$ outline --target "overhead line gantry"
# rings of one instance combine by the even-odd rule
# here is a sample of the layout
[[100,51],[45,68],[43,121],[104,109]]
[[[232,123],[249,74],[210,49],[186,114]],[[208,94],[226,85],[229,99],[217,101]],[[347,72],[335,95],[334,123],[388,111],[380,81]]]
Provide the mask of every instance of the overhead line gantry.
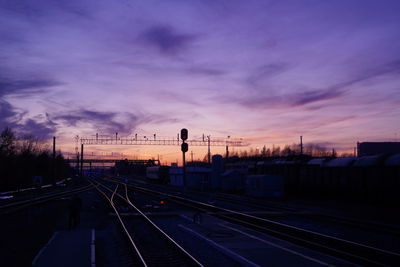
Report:
[[[122,138],[114,138],[109,137],[105,138],[81,138],[80,140],[81,144],[86,145],[147,145],[170,146],[181,146],[181,141],[177,139],[146,139],[128,138],[130,137]],[[249,144],[240,139],[239,140],[223,139],[219,139],[221,138],[211,140],[211,138],[207,138],[207,140],[203,139],[196,139],[185,141],[191,146],[224,146],[237,147],[248,146]]]
[[[77,153],[77,161],[80,162],[80,170],[82,176],[83,164],[83,149],[84,145],[143,145],[166,146],[181,146],[181,142],[179,138],[179,133],[176,139],[172,138],[162,139],[157,138],[155,133],[152,138],[145,137],[140,139],[136,133],[134,137],[118,137],[118,133],[116,133],[115,137],[101,135],[97,134],[92,137],[87,137],[79,138],[77,135],[76,138],[77,144],[80,140],[81,147],[80,160],[79,157],[79,153]],[[202,139],[198,139],[186,140],[189,146],[208,146],[208,162],[210,163],[211,158],[210,147],[213,146],[225,146],[227,157],[228,155],[228,147],[239,147],[248,146],[249,143],[244,142],[242,138],[238,139],[230,138],[230,135],[226,138],[215,138],[211,140],[211,135],[205,136],[204,134]],[[76,149],[78,151],[78,143]]]

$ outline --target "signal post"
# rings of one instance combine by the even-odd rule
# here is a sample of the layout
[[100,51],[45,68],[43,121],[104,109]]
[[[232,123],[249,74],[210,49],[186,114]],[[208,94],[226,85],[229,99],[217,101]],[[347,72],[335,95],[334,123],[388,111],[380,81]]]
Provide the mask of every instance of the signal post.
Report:
[[185,191],[186,187],[186,165],[185,154],[188,150],[188,144],[185,142],[188,138],[188,130],[184,128],[181,130],[180,136],[182,140],[181,148],[183,160],[183,188]]

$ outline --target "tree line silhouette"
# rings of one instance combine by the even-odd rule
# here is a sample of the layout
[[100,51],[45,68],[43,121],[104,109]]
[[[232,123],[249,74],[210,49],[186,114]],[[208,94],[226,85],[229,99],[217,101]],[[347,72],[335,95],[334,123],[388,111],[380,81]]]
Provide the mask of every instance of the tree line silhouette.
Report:
[[10,128],[6,127],[0,134],[0,191],[16,190],[32,186],[33,176],[41,176],[42,178],[43,184],[48,184],[68,177],[71,173],[71,169],[68,163],[58,150],[54,159],[49,145],[42,142],[37,138],[33,136],[24,136],[18,137]]
[[[299,144],[292,144],[290,145],[284,145],[283,147],[274,145],[273,144],[272,148],[268,148],[264,145],[261,149],[257,149],[251,148],[248,150],[238,152],[234,152],[230,153],[231,156],[244,157],[251,157],[255,156],[264,157],[286,157],[297,156],[301,154],[301,149]],[[333,149],[331,150],[318,144],[309,143],[311,144],[304,145],[303,154],[312,157],[334,157],[338,156],[337,152]],[[342,154],[339,156],[348,156],[347,154],[343,155]]]
[[[261,160],[265,158],[286,158],[301,157],[310,158],[323,157],[327,158],[344,157],[355,157],[354,153],[350,153],[346,152],[339,153],[334,149],[328,149],[327,147],[317,144],[311,143],[304,145],[302,154],[301,149],[299,144],[295,144],[280,146],[273,145],[272,148],[268,148],[264,145],[261,149],[257,148],[250,148],[246,150],[234,151],[229,151],[229,160],[234,161],[239,159],[244,160]],[[202,161],[207,163],[208,159],[208,156],[206,153]]]

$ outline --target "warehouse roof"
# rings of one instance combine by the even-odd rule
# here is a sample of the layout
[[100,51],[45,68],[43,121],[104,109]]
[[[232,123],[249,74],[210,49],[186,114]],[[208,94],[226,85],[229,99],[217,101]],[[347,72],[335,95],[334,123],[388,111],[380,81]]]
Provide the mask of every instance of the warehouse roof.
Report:
[[382,155],[375,155],[373,156],[367,156],[361,157],[356,160],[354,164],[354,166],[374,166],[379,165],[380,161],[381,161]]
[[400,166],[400,154],[396,154],[391,156],[386,159],[384,165],[387,166]]
[[325,167],[345,167],[350,165],[358,158],[354,157],[339,157],[334,159],[333,159],[329,161],[324,164]]

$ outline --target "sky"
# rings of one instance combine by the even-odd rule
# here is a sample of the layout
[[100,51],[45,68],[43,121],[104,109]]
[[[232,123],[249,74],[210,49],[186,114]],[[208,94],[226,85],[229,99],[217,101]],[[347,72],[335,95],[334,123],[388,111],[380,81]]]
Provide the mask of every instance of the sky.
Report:
[[[325,1],[317,0],[270,1],[202,0],[137,1],[133,0],[0,0],[0,128],[9,127],[21,134],[31,134],[47,141],[56,135],[58,148],[66,152],[74,152],[75,136],[111,135],[128,136],[137,133],[140,137],[156,133],[159,138],[175,137],[181,128],[189,129],[189,139],[198,138],[205,134],[215,138],[242,138],[251,144],[248,148],[297,143],[301,134],[305,143],[315,143],[341,151],[352,151],[357,141],[400,141],[400,1],[338,0]],[[147,157],[161,154],[163,161],[174,161],[180,156],[179,147],[88,147],[88,152],[120,152]],[[205,149],[188,148],[195,151],[195,158],[203,158]],[[213,148],[213,153],[221,153],[225,148]]]

